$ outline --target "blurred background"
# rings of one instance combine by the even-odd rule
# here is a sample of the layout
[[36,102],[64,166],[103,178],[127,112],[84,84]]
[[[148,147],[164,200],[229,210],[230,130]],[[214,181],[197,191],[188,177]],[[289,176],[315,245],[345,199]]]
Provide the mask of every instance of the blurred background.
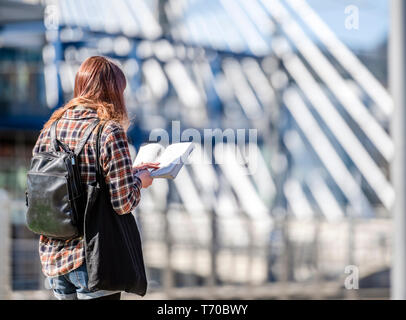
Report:
[[[391,209],[395,192],[389,177],[389,164],[393,157],[394,144],[388,132],[394,104],[388,92],[388,60],[389,0],[97,0],[0,0],[0,299],[53,299],[52,293],[45,288],[38,255],[38,238],[25,227],[25,185],[32,149],[41,128],[52,112],[72,97],[75,72],[83,60],[91,55],[104,55],[119,60],[127,77],[126,104],[133,123],[128,133],[133,156],[154,128],[162,128],[171,133],[175,120],[180,131],[193,128],[204,134],[204,129],[257,129],[257,143],[250,145],[256,163],[253,172],[239,163],[223,139],[213,140],[212,164],[191,164],[184,167],[175,181],[157,180],[150,189],[143,190],[141,203],[135,212],[141,230],[149,287],[146,299],[206,299],[344,299],[389,298],[392,249]],[[217,164],[215,158],[225,156],[225,164]],[[218,146],[224,146],[223,155],[216,151]],[[123,295],[127,299],[138,299],[133,295]]]

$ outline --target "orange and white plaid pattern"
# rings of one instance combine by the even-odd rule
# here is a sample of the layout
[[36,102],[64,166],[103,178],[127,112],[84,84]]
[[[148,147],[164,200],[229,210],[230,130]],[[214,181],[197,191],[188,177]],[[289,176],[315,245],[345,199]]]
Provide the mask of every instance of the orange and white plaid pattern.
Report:
[[[126,133],[117,122],[109,121],[105,126],[101,135],[101,143],[100,162],[103,168],[106,184],[109,189],[112,205],[117,214],[128,214],[137,206],[140,200],[141,180],[134,175]],[[40,236],[39,245],[39,250],[43,273],[47,276],[53,277],[65,274],[81,266],[85,258],[83,238],[78,238],[64,241]],[[97,113],[92,109],[81,107],[76,107],[67,111],[59,121],[57,127],[57,139],[66,144],[73,150],[76,146],[89,124],[97,117]],[[96,130],[94,130],[80,155],[80,162],[81,178],[83,183],[90,184],[96,181],[95,156]],[[33,154],[48,151],[50,146],[50,133],[48,128],[41,133],[33,150]]]

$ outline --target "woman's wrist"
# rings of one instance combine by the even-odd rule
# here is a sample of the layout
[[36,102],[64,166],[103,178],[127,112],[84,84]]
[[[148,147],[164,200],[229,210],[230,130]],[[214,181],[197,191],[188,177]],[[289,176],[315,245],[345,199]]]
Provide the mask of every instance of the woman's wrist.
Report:
[[152,183],[152,178],[148,169],[141,169],[134,175],[135,177],[141,180],[142,188],[148,188]]
[[142,180],[138,177],[136,173],[134,173],[134,177],[135,183],[139,188],[140,190],[142,187]]

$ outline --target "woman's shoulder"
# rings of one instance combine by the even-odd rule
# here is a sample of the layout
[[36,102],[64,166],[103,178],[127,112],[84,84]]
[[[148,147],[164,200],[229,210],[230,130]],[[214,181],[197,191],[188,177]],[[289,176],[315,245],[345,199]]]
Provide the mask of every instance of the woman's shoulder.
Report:
[[110,140],[121,139],[126,138],[126,134],[124,129],[122,125],[119,122],[110,120],[112,121],[107,121],[104,125],[101,137],[101,140],[104,141]]
[[38,136],[32,152],[33,155],[37,153],[46,151],[47,147],[47,146],[50,142],[50,136],[49,132],[50,132],[49,128],[45,128],[41,130]]
[[103,134],[108,135],[114,132],[125,132],[125,131],[122,125],[118,122],[113,120],[108,120],[110,121],[106,121],[103,128]]

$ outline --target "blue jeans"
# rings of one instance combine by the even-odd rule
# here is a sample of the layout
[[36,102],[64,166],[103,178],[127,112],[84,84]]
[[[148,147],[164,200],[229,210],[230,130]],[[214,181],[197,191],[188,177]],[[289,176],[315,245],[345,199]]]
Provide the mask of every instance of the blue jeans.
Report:
[[117,293],[116,291],[104,291],[106,290],[91,291],[87,288],[88,278],[86,264],[84,263],[78,268],[64,275],[55,277],[47,277],[51,288],[56,298],[60,300],[78,300],[76,299],[84,300],[98,298],[105,296],[111,295]]

